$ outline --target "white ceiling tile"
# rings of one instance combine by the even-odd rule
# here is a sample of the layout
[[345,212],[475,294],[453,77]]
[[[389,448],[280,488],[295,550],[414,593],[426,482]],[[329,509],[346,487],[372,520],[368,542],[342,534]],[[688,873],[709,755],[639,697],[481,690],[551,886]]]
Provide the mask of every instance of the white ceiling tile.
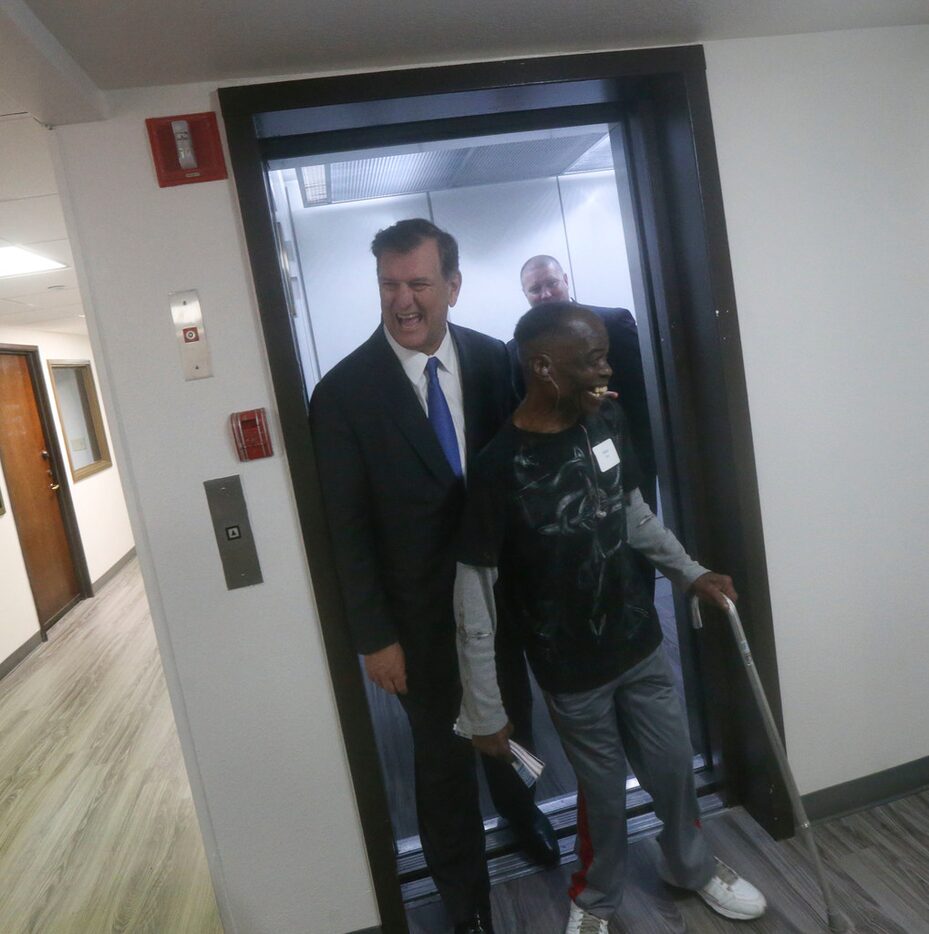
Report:
[[30,117],[0,118],[0,201],[46,195],[58,192],[49,150],[48,131]]
[[15,325],[31,325],[51,321],[74,320],[85,320],[79,316],[85,312],[79,307],[68,309],[33,309],[13,314],[5,314],[0,317],[0,325],[4,326]]
[[0,278],[0,299],[17,299],[21,296],[38,294],[47,291],[49,286],[58,285],[63,285],[67,288],[77,289],[77,279],[73,267],[46,272],[23,276]]
[[34,243],[67,239],[67,233],[59,197],[56,193],[44,196],[21,198],[16,200],[0,201],[0,238],[13,244],[27,246]]
[[25,294],[16,297],[15,301],[32,308],[48,309],[82,305],[79,291],[75,287],[58,290],[50,290],[46,289],[40,292]]
[[64,264],[69,267],[73,267],[73,256],[70,245],[69,239],[57,239],[55,240],[34,242],[29,245],[28,249],[32,252],[44,257]]
[[0,317],[11,314],[21,314],[29,310],[31,306],[20,302],[3,299],[0,299]]

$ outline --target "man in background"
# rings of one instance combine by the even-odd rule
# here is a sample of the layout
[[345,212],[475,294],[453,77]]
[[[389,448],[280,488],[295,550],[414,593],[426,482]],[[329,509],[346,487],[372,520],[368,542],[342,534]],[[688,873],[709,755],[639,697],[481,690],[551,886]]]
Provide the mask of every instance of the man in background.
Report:
[[[462,282],[455,239],[427,220],[405,220],[377,233],[372,244],[380,290],[381,322],[371,337],[332,369],[318,384],[311,400],[311,423],[326,512],[348,623],[370,680],[399,699],[413,731],[417,818],[426,862],[458,934],[491,934],[488,876],[474,756],[468,743],[452,733],[461,698],[452,599],[455,565],[455,547],[470,462],[509,416],[514,404],[506,349],[500,341],[447,322],[449,308],[456,303]],[[558,845],[552,828],[513,769],[504,761],[485,757],[484,766],[496,808],[535,858],[547,863],[557,859]],[[500,681],[509,718],[524,737],[530,729],[531,695],[522,654],[498,643]]]

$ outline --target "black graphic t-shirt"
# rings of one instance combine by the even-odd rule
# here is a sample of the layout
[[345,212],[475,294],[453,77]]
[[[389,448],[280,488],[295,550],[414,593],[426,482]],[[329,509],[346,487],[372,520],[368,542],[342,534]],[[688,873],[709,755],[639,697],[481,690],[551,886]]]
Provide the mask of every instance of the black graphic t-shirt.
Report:
[[498,567],[498,626],[517,626],[535,675],[543,689],[555,693],[587,690],[605,683],[647,656],[661,642],[661,631],[651,601],[642,588],[641,577],[631,564],[632,552],[626,540],[624,495],[639,485],[641,474],[628,438],[623,412],[614,402],[605,401],[599,411],[557,435],[526,432],[509,422],[479,456],[471,469],[458,560],[468,565]]

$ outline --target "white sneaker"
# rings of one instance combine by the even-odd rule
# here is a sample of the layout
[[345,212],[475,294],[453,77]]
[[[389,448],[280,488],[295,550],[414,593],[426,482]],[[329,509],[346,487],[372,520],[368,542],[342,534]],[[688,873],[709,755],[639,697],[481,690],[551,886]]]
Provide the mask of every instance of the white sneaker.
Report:
[[760,917],[766,909],[766,901],[762,893],[753,885],[738,875],[734,870],[717,858],[715,873],[706,885],[696,892],[709,907],[724,917],[737,920],[746,920]]
[[572,900],[570,912],[565,934],[608,934],[608,921],[585,911],[578,906]]

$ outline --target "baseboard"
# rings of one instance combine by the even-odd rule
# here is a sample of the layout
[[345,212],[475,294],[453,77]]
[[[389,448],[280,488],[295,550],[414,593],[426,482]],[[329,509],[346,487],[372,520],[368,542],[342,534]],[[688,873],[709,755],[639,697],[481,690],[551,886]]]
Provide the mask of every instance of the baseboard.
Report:
[[382,929],[380,926],[363,929],[350,933],[352,934],[383,934]]
[[41,632],[37,632],[32,636],[9,656],[0,663],[0,679],[2,679],[18,666],[34,649],[42,643]]
[[879,772],[802,796],[802,800],[810,820],[816,820],[842,816],[892,800],[921,790],[929,786],[929,756]]
[[115,576],[127,564],[136,556],[136,550],[134,546],[98,579],[92,583],[92,591],[95,596],[100,588]]

